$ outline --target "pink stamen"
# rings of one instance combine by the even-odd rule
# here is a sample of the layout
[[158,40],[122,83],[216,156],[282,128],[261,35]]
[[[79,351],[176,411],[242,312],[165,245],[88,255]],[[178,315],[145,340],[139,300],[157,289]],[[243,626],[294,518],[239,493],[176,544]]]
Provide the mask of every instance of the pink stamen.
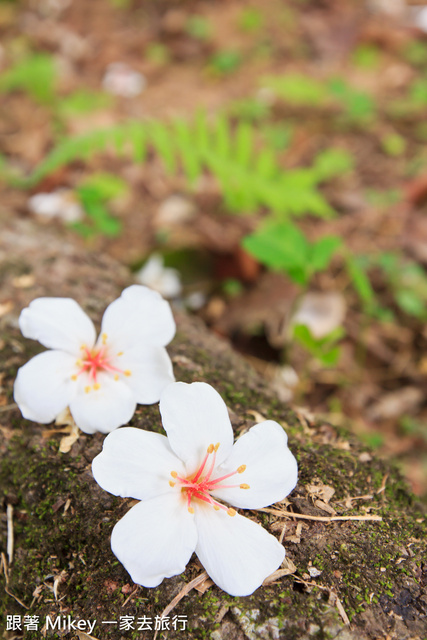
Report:
[[[187,507],[189,512],[194,514],[194,510],[191,504],[193,498],[200,500],[212,506],[217,510],[221,509],[226,511],[231,515],[235,515],[235,510],[227,507],[218,502],[211,497],[210,492],[218,489],[227,488],[235,488],[250,489],[249,485],[245,484],[227,485],[223,485],[219,484],[222,480],[243,472],[247,468],[243,464],[234,472],[225,475],[218,478],[210,479],[215,467],[216,459],[216,454],[219,447],[219,443],[216,445],[210,444],[201,464],[194,475],[186,478],[178,476],[176,471],[171,472],[172,477],[181,484],[182,491],[186,491]],[[204,476],[202,476],[206,466],[208,459],[212,453],[213,456],[208,469]],[[175,482],[170,481],[171,486],[174,486]]]
[[193,482],[197,482],[197,481],[202,473],[205,466],[210,453],[209,454],[209,450],[208,450],[200,467],[193,479]]
[[90,350],[86,347],[82,348],[85,354],[85,359],[80,361],[81,367],[75,376],[78,376],[85,372],[89,374],[95,384],[97,381],[97,375],[101,370],[122,374],[126,374],[126,372],[110,364],[107,357],[105,347],[103,346],[98,350]]

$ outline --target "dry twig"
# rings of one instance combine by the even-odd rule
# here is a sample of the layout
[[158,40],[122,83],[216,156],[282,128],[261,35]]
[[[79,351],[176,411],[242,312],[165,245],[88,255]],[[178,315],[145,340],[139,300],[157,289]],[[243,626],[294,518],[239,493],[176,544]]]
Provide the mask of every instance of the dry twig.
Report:
[[320,589],[328,592],[332,598],[343,621],[345,625],[350,625],[350,621],[347,615],[341,602],[333,588],[313,582],[309,582],[295,575],[295,580],[298,582],[308,586],[316,587]]
[[[201,584],[209,577],[206,571],[203,571],[202,573],[186,585],[182,589],[162,612],[160,617],[166,617],[174,608],[180,601],[184,597],[194,588]],[[157,634],[157,629],[153,639],[156,640]]]
[[13,562],[14,541],[13,517],[13,505],[7,503],[7,553],[9,562],[9,566]]
[[286,511],[282,511],[277,509],[263,508],[258,510],[264,512],[274,515],[282,517],[301,519],[319,521],[323,522],[340,521],[382,521],[382,517],[377,515],[349,516],[333,516],[329,517],[323,516],[312,516],[305,514],[300,514]]
[[6,557],[3,551],[0,555],[1,559],[1,566],[0,571],[2,568],[5,577],[6,585],[7,585],[9,580],[8,575],[8,566]]

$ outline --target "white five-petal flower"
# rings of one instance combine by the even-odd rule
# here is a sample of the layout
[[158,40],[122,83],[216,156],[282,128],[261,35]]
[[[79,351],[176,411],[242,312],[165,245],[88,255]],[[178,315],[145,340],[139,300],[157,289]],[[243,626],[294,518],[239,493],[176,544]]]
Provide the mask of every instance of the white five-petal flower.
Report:
[[126,568],[135,582],[147,587],[155,587],[165,578],[182,573],[194,550],[212,580],[225,591],[234,596],[248,595],[260,586],[265,578],[280,566],[285,556],[285,550],[278,540],[253,521],[242,516],[221,502],[225,501],[236,507],[254,509],[261,508],[283,499],[292,491],[297,481],[297,462],[287,446],[287,435],[277,422],[266,421],[253,427],[233,445],[233,433],[226,406],[221,397],[210,385],[200,382],[189,384],[178,382],[167,387],[160,398],[160,409],[167,436],[132,428],[122,428],[112,433],[105,439],[102,452],[94,459],[92,467],[94,477],[100,486],[112,494],[141,500],[113,528],[111,543],[113,552]]
[[20,328],[24,336],[38,341],[50,350],[34,357],[18,371],[14,389],[14,397],[24,417],[40,423],[50,423],[68,406],[78,428],[87,433],[102,432],[106,433],[128,422],[134,413],[137,404],[151,404],[157,402],[164,388],[174,380],[171,362],[165,348],[175,334],[175,324],[169,304],[158,293],[139,285],[133,285],[124,290],[119,298],[109,305],[103,317],[100,336],[97,341],[95,328],[91,320],[74,300],[67,298],[38,298],[22,311],[19,320]]

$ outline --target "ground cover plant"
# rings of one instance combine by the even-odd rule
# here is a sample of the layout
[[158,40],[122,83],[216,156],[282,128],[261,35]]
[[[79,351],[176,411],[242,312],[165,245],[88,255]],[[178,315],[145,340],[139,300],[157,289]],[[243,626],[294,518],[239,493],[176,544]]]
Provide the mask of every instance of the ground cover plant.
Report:
[[[207,0],[144,2],[137,0],[94,0],[89,11],[82,1],[0,2],[0,219],[51,231],[72,245],[102,258],[114,257],[134,278],[146,277],[154,254],[157,267],[149,284],[165,295],[166,268],[178,282],[170,304],[199,316],[211,331],[228,339],[265,378],[282,403],[292,403],[301,409],[299,428],[310,430],[312,411],[323,423],[315,437],[327,442],[330,422],[356,433],[377,455],[395,459],[418,496],[427,496],[427,405],[425,400],[427,268],[426,78],[427,36],[408,13],[392,17],[372,8],[377,3],[292,1],[211,2]],[[18,297],[37,287],[32,273],[16,258],[14,286]],[[365,581],[362,592],[343,603],[353,617],[376,598]],[[379,504],[388,482],[378,472],[372,481],[363,479],[363,485]],[[342,504],[358,493],[349,475]],[[0,300],[0,319],[9,315],[9,299]],[[343,458],[352,439],[338,436]],[[390,584],[385,576],[382,596],[391,598]],[[187,366],[181,352],[176,352],[181,373]],[[325,560],[320,551],[314,567],[321,571]],[[313,489],[310,499],[330,504]],[[50,435],[53,448],[63,440],[58,434]],[[234,408],[240,399],[229,391]],[[302,528],[288,534],[298,540]]]
[[[414,336],[405,346],[410,350],[421,341],[425,302],[423,260],[412,229],[420,225],[417,211],[423,204],[422,108],[425,102],[425,82],[419,70],[426,51],[422,35],[400,31],[402,41],[382,46],[362,30],[359,42],[340,53],[342,66],[316,73],[310,66],[316,47],[323,47],[313,34],[309,39],[312,49],[300,50],[306,9],[293,5],[277,13],[277,24],[295,25],[295,36],[279,46],[279,30],[262,8],[232,9],[226,20],[235,35],[227,45],[222,39],[219,15],[209,10],[167,11],[157,34],[148,29],[143,70],[149,79],[148,88],[130,101],[150,104],[150,75],[166,88],[170,71],[186,66],[208,91],[222,89],[223,103],[215,109],[195,99],[190,110],[147,109],[141,118],[130,117],[129,98],[108,94],[102,86],[102,67],[97,67],[98,82],[91,77],[85,30],[79,32],[80,9],[50,16],[61,26],[74,24],[74,50],[64,54],[59,42],[48,49],[39,28],[28,31],[23,49],[17,51],[13,25],[20,11],[12,4],[5,24],[6,56],[0,79],[0,93],[9,109],[18,100],[26,111],[36,107],[41,129],[32,153],[6,139],[0,169],[6,189],[20,188],[22,195],[70,187],[85,216],[69,226],[89,242],[121,256],[129,266],[140,265],[153,249],[161,249],[170,267],[185,259],[186,243],[182,238],[176,243],[173,223],[149,223],[149,215],[133,204],[141,196],[151,210],[155,201],[178,191],[195,206],[196,237],[189,244],[205,257],[202,316],[215,328],[250,346],[258,341],[260,356],[321,378],[308,397],[303,393],[298,397],[327,412],[334,394],[345,394],[339,404],[345,408],[346,366],[339,353],[353,349],[362,367],[369,358],[384,366],[368,335],[383,343],[383,333],[395,334],[402,325]],[[346,299],[351,329],[344,323],[337,336],[319,338],[331,347],[321,347],[309,326],[284,333],[279,342],[270,339],[268,314],[251,322],[250,293],[263,287],[262,269],[283,275],[282,285],[302,296],[308,290],[331,290],[331,276]],[[135,9],[131,3],[109,6],[99,8],[104,17],[127,25]],[[397,444],[406,409],[403,414],[372,423],[363,416],[364,430],[393,429]],[[219,297],[223,310],[249,306],[247,322],[227,323],[213,310]],[[401,63],[403,72],[397,89],[391,80],[376,88],[373,81],[378,73]],[[398,238],[398,228],[387,239],[380,228],[386,218],[398,216],[407,232]],[[299,62],[297,71],[271,70],[280,54]],[[144,229],[145,239],[124,254],[134,224]],[[326,394],[319,363],[336,369],[327,374],[337,380]],[[199,286],[189,253],[186,276],[190,293]],[[363,243],[365,214],[378,222],[367,243]],[[384,394],[397,392],[401,383],[398,376],[384,388]],[[421,425],[424,421],[422,403],[409,409]],[[71,72],[64,76],[58,52],[70,60]],[[156,174],[163,185],[158,195],[151,187]],[[374,382],[362,406],[369,407],[373,401]],[[156,12],[151,8],[137,18],[152,20]],[[234,77],[243,87],[229,97]],[[219,236],[224,221],[232,239]],[[417,388],[418,381],[409,377],[403,384]],[[75,74],[76,64],[85,68],[82,79]],[[383,28],[388,34],[401,27],[391,24]],[[258,56],[268,36],[271,44]],[[249,82],[256,67],[257,82]],[[294,305],[295,293],[290,293],[289,305]],[[418,462],[417,483],[423,474]],[[109,126],[100,126],[108,114]],[[244,264],[241,247],[248,253]]]

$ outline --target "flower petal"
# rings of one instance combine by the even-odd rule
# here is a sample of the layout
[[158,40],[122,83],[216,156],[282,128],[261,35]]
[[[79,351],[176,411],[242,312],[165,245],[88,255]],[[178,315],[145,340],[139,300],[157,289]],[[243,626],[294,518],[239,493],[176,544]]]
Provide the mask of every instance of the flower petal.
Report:
[[141,285],[132,285],[124,290],[120,297],[109,305],[106,310],[102,322],[102,332],[108,336],[108,340],[112,340],[119,351],[124,350],[141,342],[158,346],[164,346],[170,342],[175,334],[175,323],[169,303],[164,300],[159,293]]
[[136,402],[142,404],[152,404],[159,401],[162,392],[166,386],[174,381],[173,368],[169,355],[164,347],[148,346],[141,345],[134,349],[125,351],[122,356],[116,356],[110,360],[111,364],[118,369],[131,371],[131,375],[124,379],[127,385],[133,392]]
[[[287,435],[281,426],[273,421],[266,421],[253,427],[236,442],[228,458],[220,467],[215,470],[213,477],[220,477],[234,471],[241,465],[246,465],[245,471],[237,476],[224,480],[223,485],[238,485],[234,488],[217,489],[212,493],[218,498],[240,508],[248,508],[253,509],[262,508],[273,503],[284,499],[294,488],[297,482],[297,462],[287,445]],[[248,489],[241,489],[239,483],[250,485]]]
[[160,409],[164,428],[167,433],[171,448],[181,460],[185,462],[188,474],[193,473],[201,463],[210,444],[220,443],[215,462],[219,465],[230,453],[233,442],[233,432],[226,405],[219,394],[210,385],[200,382],[189,384],[178,382],[167,386],[160,399]]
[[177,471],[181,476],[184,472],[183,464],[172,451],[165,436],[131,427],[124,427],[111,433],[105,438],[102,452],[93,460],[92,467],[93,476],[98,484],[105,490],[115,495],[140,499],[146,499],[172,492],[169,483],[171,479],[171,471]]
[[95,327],[91,321],[75,300],[68,298],[44,298],[34,299],[28,307],[20,313],[19,324],[24,337],[36,340],[46,347],[61,350],[74,355],[75,357],[79,355],[81,345],[86,345],[89,349],[93,347],[96,337]]
[[125,383],[119,380],[115,380],[111,375],[101,372],[97,374],[98,390],[88,384],[86,392],[80,385],[80,391],[70,403],[70,411],[78,427],[86,433],[93,433],[97,431],[107,433],[120,426],[127,423],[132,417],[136,407],[136,403],[133,393]]
[[67,407],[75,394],[77,388],[71,378],[76,357],[61,351],[47,351],[36,356],[19,369],[14,387],[14,398],[25,418],[41,423],[48,423],[55,419],[57,415]]
[[199,537],[196,549],[196,553],[211,579],[222,589],[233,596],[244,596],[249,595],[261,585],[265,578],[279,567],[285,556],[285,550],[275,537],[271,535],[258,524],[238,514],[231,516],[224,511],[216,511],[212,508],[202,506],[195,509],[196,524]]
[[164,495],[142,502],[133,507],[116,525],[113,530],[111,540],[111,546],[114,553],[130,574],[133,581],[146,587],[154,587],[161,583],[164,578],[177,575],[183,572],[196,546],[197,540],[197,532],[194,519],[174,493],[169,493]]

